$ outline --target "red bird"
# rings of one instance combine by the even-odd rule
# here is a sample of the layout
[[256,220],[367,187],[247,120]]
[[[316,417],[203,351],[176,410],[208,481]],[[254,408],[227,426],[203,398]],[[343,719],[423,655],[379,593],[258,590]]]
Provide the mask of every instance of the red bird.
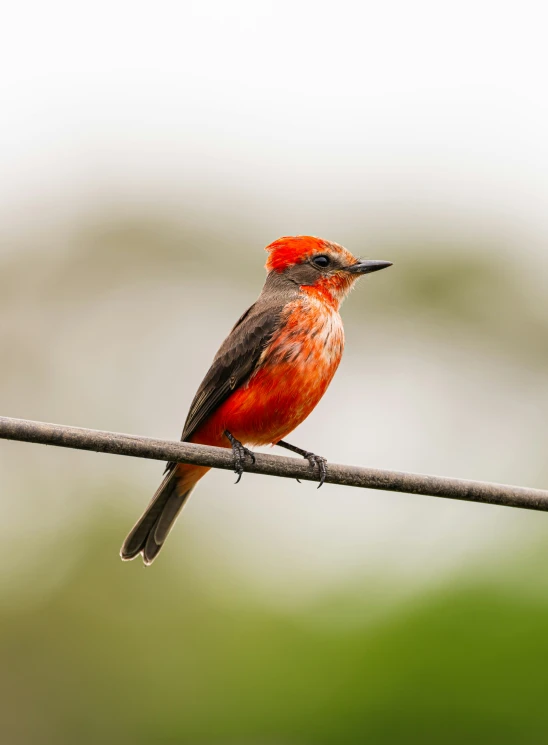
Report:
[[[389,261],[358,260],[342,246],[311,236],[282,237],[268,246],[267,278],[259,298],[239,319],[221,346],[190,407],[181,441],[232,448],[239,482],[247,455],[254,461],[253,453],[243,445],[278,445],[305,457],[318,470],[321,487],[326,477],[326,459],[289,444],[283,440],[310,414],[325,392],[340,362],[344,345],[344,333],[339,307],[357,279],[362,275],[391,266]],[[169,463],[166,469],[167,474],[146,510],[126,539],[121,550],[121,559],[130,560],[141,554],[146,565],[151,564],[162,547],[181,509],[197,483],[209,469],[201,466]]]

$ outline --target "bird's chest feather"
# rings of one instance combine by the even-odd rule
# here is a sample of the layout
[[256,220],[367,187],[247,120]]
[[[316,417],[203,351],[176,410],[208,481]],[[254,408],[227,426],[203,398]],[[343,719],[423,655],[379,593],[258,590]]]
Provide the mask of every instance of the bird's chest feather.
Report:
[[272,368],[283,373],[283,377],[289,376],[284,384],[293,387],[293,382],[307,382],[309,389],[319,385],[327,378],[331,379],[339,364],[344,346],[344,331],[339,313],[330,306],[314,299],[305,298],[295,301],[285,315],[282,326],[263,354],[259,367]]
[[239,431],[242,441],[255,444],[267,444],[282,439],[307,417],[317,404],[325,392],[340,362],[344,345],[344,333],[341,318],[334,308],[316,300],[305,297],[297,300],[286,309],[280,328],[264,351],[256,371],[247,384],[236,392],[232,400],[232,414],[239,420],[232,423]]

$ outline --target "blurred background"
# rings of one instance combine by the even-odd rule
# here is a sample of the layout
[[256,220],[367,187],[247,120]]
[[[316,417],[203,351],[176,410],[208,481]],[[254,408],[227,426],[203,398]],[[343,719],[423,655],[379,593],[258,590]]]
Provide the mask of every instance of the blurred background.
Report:
[[[323,402],[291,440],[334,461],[547,488],[548,238],[548,125],[546,20],[544,4],[533,2],[385,3],[260,1],[41,3],[23,0],[4,11],[0,52],[0,411],[2,415],[177,439],[192,397],[223,337],[263,286],[264,246],[282,234],[315,234],[343,244],[357,255],[394,261],[392,270],[363,279],[343,309],[348,342],[343,363]],[[12,745],[111,743],[234,745],[548,743],[548,519],[541,513],[384,493],[245,475],[237,488],[232,473],[214,471],[200,484],[154,567],[119,562],[118,547],[162,478],[160,463],[1,441],[0,446],[0,742]]]

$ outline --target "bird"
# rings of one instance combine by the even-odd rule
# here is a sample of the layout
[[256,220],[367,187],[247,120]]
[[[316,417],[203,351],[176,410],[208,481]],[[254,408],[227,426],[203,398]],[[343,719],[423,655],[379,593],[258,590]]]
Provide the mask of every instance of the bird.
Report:
[[[300,235],[279,238],[267,246],[266,280],[258,299],[240,317],[219,349],[191,404],[181,437],[184,442],[232,448],[235,473],[240,481],[247,460],[256,461],[248,446],[278,445],[307,459],[311,467],[318,470],[319,487],[324,483],[327,472],[327,459],[289,443],[285,439],[314,409],[326,391],[339,365],[344,347],[344,330],[339,310],[342,302],[361,276],[392,266],[392,262],[357,258],[341,245],[314,236]],[[197,483],[210,468],[180,463],[167,463],[164,478],[148,506],[123,543],[120,553],[122,560],[131,560],[141,554],[145,565],[150,565],[161,550],[174,523]]]

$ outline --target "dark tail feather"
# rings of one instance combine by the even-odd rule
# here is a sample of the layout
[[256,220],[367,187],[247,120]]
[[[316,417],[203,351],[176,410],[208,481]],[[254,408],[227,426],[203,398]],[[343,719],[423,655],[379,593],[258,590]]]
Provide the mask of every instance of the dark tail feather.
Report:
[[161,549],[169,532],[193,488],[193,484],[184,494],[179,494],[177,488],[179,478],[176,470],[172,470],[164,479],[156,492],[147,508],[126,539],[120,552],[122,560],[130,560],[142,553],[145,565],[150,565]]

